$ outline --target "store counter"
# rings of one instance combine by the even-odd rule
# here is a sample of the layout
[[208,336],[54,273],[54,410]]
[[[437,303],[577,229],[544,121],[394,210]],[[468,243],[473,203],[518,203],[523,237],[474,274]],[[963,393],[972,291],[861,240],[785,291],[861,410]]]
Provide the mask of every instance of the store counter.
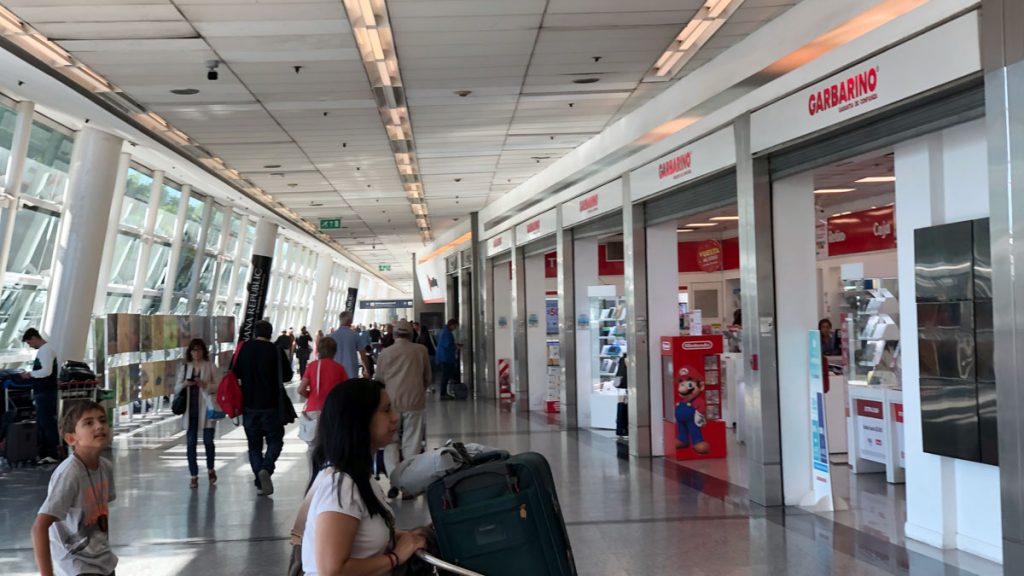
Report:
[[848,382],[849,413],[848,423],[849,451],[849,463],[854,474],[886,472],[887,481],[891,483],[903,483],[905,476],[905,465],[903,455],[903,407],[901,390],[868,385],[862,382]]
[[618,406],[620,395],[618,389],[609,389],[611,390],[596,391],[592,392],[590,400],[591,421],[590,426],[591,428],[615,430]]

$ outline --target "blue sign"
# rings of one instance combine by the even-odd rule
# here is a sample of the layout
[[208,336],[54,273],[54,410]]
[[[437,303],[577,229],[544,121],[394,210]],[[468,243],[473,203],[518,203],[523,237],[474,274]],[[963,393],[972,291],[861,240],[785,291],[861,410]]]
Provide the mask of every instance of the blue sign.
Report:
[[413,307],[413,303],[412,300],[363,300],[359,302],[359,309],[408,309]]

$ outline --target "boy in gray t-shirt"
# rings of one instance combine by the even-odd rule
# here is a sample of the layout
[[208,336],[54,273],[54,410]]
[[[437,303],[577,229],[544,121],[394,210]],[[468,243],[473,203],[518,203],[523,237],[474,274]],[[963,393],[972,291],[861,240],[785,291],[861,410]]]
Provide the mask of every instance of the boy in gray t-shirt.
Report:
[[61,421],[61,429],[65,440],[75,452],[57,467],[50,479],[47,499],[41,507],[32,530],[32,538],[37,566],[42,576],[49,576],[55,573],[71,576],[93,575],[113,576],[118,560],[110,548],[108,534],[109,502],[116,498],[111,461],[99,456],[111,441],[105,410],[93,401],[79,401],[69,404]]

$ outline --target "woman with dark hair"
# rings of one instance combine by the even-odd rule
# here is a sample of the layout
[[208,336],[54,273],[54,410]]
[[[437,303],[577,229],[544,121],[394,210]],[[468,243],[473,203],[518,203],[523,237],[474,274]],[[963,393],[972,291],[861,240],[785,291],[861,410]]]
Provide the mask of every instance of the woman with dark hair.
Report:
[[175,387],[175,394],[186,393],[186,410],[183,416],[183,423],[187,431],[186,437],[187,457],[191,477],[190,488],[198,488],[198,468],[197,455],[198,433],[202,430],[206,459],[208,478],[211,485],[216,483],[217,477],[214,467],[215,453],[214,441],[216,421],[214,417],[220,411],[215,399],[217,384],[214,378],[214,368],[210,360],[208,348],[204,340],[198,338],[191,340],[187,350],[187,359],[179,372],[178,382]]
[[401,531],[395,529],[395,518],[382,490],[372,477],[373,456],[391,441],[397,430],[398,414],[392,410],[391,403],[382,383],[364,379],[353,379],[331,390],[324,403],[312,452],[313,477],[308,488],[309,505],[302,542],[302,564],[305,575],[334,574],[366,576],[379,576],[391,573],[397,566],[406,563],[414,553],[426,545],[425,535],[421,530]]

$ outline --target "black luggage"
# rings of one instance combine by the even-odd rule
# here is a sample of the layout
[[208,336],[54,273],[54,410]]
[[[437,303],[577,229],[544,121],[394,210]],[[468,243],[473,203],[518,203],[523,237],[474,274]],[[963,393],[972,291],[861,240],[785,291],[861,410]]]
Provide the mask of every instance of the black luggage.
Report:
[[12,465],[35,462],[38,458],[38,444],[35,421],[29,420],[8,424],[5,440],[5,457]]
[[59,381],[64,383],[71,382],[87,382],[96,380],[95,372],[85,362],[69,360],[64,362],[59,372]]
[[434,482],[427,490],[428,503],[441,554],[446,561],[488,576],[573,576],[577,574],[572,552],[548,462],[542,455],[528,452],[467,467]]
[[449,387],[454,398],[458,400],[463,400],[468,398],[469,393],[468,386],[460,382],[451,382]]

